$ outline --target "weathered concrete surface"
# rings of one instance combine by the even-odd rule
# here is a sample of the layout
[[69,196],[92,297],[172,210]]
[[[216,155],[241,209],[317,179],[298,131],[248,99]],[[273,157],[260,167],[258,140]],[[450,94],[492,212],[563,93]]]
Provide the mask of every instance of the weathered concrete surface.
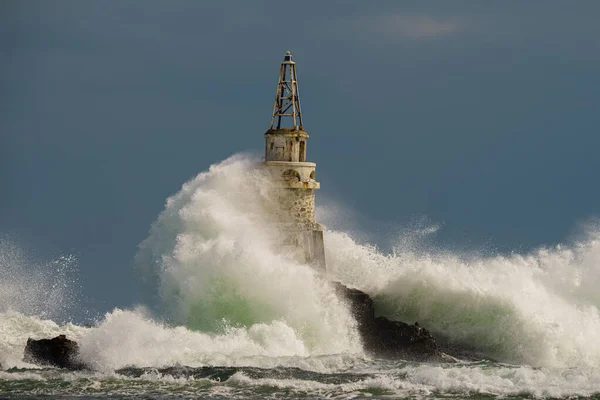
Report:
[[325,252],[323,236],[323,232],[322,229],[315,229],[303,232],[304,240],[303,251],[304,249],[306,263],[313,265],[318,270],[325,271],[326,267]]
[[300,129],[286,128],[279,129],[269,129],[264,136],[266,140],[265,157],[266,161],[306,162],[307,139],[309,138],[308,133]]
[[453,358],[446,355],[440,351],[434,338],[428,330],[421,327],[416,323],[412,325],[399,321],[392,321],[385,317],[375,317],[373,302],[369,295],[359,290],[349,288],[335,281],[333,284],[339,296],[348,301],[352,313],[356,319],[365,351],[375,357],[416,361],[450,362],[454,362]]
[[281,237],[279,247],[280,252],[287,255],[301,263],[311,265],[316,269],[323,272],[325,271],[325,254],[322,229],[319,224],[314,224],[314,228],[308,228],[303,226],[299,226],[295,224],[280,224],[277,228],[281,233]]
[[[280,222],[295,223],[299,228],[307,230],[318,229],[318,224],[315,223],[315,196],[313,190],[295,189],[276,189],[273,194],[280,209],[273,213],[274,220],[278,218]],[[279,216],[274,214],[279,213]]]
[[79,348],[78,344],[74,341],[67,339],[65,335],[60,335],[54,338],[37,340],[29,338],[25,347],[23,360],[26,362],[41,365],[47,365],[69,369],[84,369],[85,365],[78,360]]
[[320,189],[320,184],[315,180],[316,170],[316,164],[311,162],[297,162],[275,161],[265,161],[265,165],[271,174],[274,182],[276,182],[282,187],[294,189]]

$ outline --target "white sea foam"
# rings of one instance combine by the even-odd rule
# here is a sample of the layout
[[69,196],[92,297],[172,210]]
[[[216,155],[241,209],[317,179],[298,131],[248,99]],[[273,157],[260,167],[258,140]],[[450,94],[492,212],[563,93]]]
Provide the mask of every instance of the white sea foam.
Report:
[[[222,394],[228,397],[242,397],[249,394],[263,393],[260,388],[276,389],[288,396],[296,394],[330,398],[363,395],[367,393],[424,398],[445,398],[444,394],[465,397],[480,394],[495,396],[532,396],[536,398],[559,398],[597,395],[600,391],[600,370],[593,368],[534,368],[526,366],[511,366],[480,364],[464,364],[443,366],[422,364],[404,364],[396,367],[383,364],[370,373],[352,377],[353,371],[347,371],[344,378],[330,379],[317,377],[294,377],[284,378],[254,377],[243,371],[236,372],[225,381],[209,381],[205,378],[196,378],[192,375],[173,375],[156,371],[146,371],[136,378],[110,371],[89,371],[71,372],[52,370],[29,370],[13,373],[0,372],[0,381],[36,381],[36,393],[49,394],[79,394],[84,392],[90,395],[97,393],[107,395],[141,395],[149,391],[157,395],[163,394],[198,395],[198,387],[213,395]],[[21,383],[14,388],[22,388]]]
[[23,350],[28,338],[41,339],[63,334],[80,344],[80,358],[94,369],[106,373],[132,365],[161,367],[176,365],[184,365],[193,367],[212,366],[251,366],[263,368],[295,367],[318,372],[328,372],[344,370],[360,362],[363,358],[358,354],[312,355],[306,344],[293,328],[282,321],[273,321],[269,323],[257,323],[247,328],[228,328],[225,332],[218,334],[194,331],[182,326],[169,326],[158,323],[147,316],[140,310],[116,310],[110,313],[94,327],[82,327],[70,323],[61,326],[50,320],[45,320],[11,311],[0,314],[0,364],[7,368],[36,368],[36,366],[23,362]]
[[[285,254],[276,251],[275,228],[269,224],[269,181],[254,161],[245,156],[235,156],[211,168],[185,184],[179,193],[168,199],[165,210],[153,226],[149,238],[141,244],[136,266],[152,292],[158,292],[168,314],[159,316],[171,322],[167,325],[158,322],[142,310],[116,310],[108,314],[95,327],[69,335],[80,343],[82,360],[100,370],[111,370],[129,365],[158,366],[181,364],[193,366],[214,365],[245,365],[266,366],[300,364],[309,369],[337,368],[334,362],[323,361],[323,356],[344,353],[361,357],[362,351],[354,321],[344,303],[337,298],[326,281],[307,265],[299,264]],[[49,321],[34,318],[15,336],[14,347],[22,349],[28,336],[39,338],[60,334],[65,330]],[[314,355],[314,362],[297,361]],[[20,365],[13,358],[5,365]],[[347,362],[347,356],[340,356],[341,363]]]
[[599,370],[579,369],[534,369],[530,367],[485,367],[469,365],[445,366],[420,365],[416,366],[408,365],[401,368],[389,370],[354,382],[332,384],[310,380],[292,379],[252,379],[242,372],[238,372],[230,378],[230,382],[243,385],[276,387],[280,389],[291,389],[295,391],[328,396],[377,390],[387,394],[407,396],[426,396],[437,392],[467,395],[476,393],[501,396],[532,395],[536,397],[547,397],[558,398],[568,396],[589,396],[597,393],[600,389]]
[[[416,320],[456,345],[502,361],[543,367],[474,364],[445,366],[385,363],[364,359],[354,324],[345,305],[336,298],[328,284],[310,268],[277,251],[276,229],[269,225],[269,185],[254,160],[239,154],[215,166],[185,184],[180,192],[171,198],[141,247],[135,264],[150,293],[158,293],[162,308],[125,310],[113,310],[92,328],[58,324],[46,318],[42,299],[49,293],[58,296],[69,286],[59,281],[55,292],[44,289],[40,295],[23,273],[19,268],[27,257],[4,242],[1,247],[0,326],[0,363],[5,367],[33,367],[20,361],[27,337],[39,338],[65,334],[81,344],[81,358],[97,370],[86,384],[105,387],[107,380],[130,379],[113,374],[112,370],[130,365],[159,367],[172,365],[213,366],[297,367],[307,371],[327,373],[345,372],[371,375],[365,379],[338,384],[299,379],[253,379],[239,371],[217,390],[233,386],[271,386],[320,395],[338,395],[379,389],[399,395],[426,395],[437,392],[548,396],[588,395],[600,392],[600,342],[597,337],[600,330],[600,239],[593,233],[575,245],[541,249],[522,255],[484,257],[425,250],[404,239],[391,254],[381,252],[374,246],[357,242],[344,232],[327,231],[325,237],[328,277],[371,293],[381,314],[410,322]],[[45,379],[51,371],[0,374],[0,379]],[[187,380],[151,372],[138,379],[183,385]],[[72,374],[74,383],[82,375]]]
[[78,341],[90,329],[69,323],[61,326],[52,320],[42,319],[38,317],[25,315],[16,311],[7,311],[5,312],[0,312],[0,364],[5,368],[15,367],[22,368],[33,368],[37,367],[22,361],[24,348],[28,338],[40,339],[54,337],[61,334],[64,334],[71,338]]
[[268,324],[258,323],[246,328],[231,328],[220,334],[212,334],[189,330],[183,326],[171,327],[159,324],[137,312],[116,310],[106,316],[105,320],[81,338],[81,355],[83,360],[97,369],[110,371],[130,365],[147,366],[166,366],[178,364],[196,367],[210,365],[234,366],[241,365],[263,366],[261,362],[263,357],[282,358],[297,356],[305,356],[309,354],[304,343],[289,326],[280,321],[274,321]]
[[168,199],[166,208],[152,228],[150,237],[141,244],[136,263],[143,276],[153,276],[157,289],[150,288],[151,292],[158,291],[176,322],[206,332],[221,332],[224,326],[251,328],[255,324],[268,324],[279,321],[292,328],[305,347],[298,354],[328,354],[346,352],[360,352],[361,348],[353,319],[345,306],[335,295],[326,281],[307,265],[299,264],[277,250],[276,227],[270,222],[271,210],[270,181],[256,162],[240,154],[212,167],[183,186],[181,192]]
[[345,233],[326,232],[325,241],[329,275],[333,278],[366,291],[375,297],[379,312],[401,320],[416,321],[449,339],[453,343],[479,352],[483,355],[503,361],[541,366],[567,367],[585,365],[600,368],[600,302],[597,286],[600,281],[600,240],[592,232],[585,241],[570,247],[560,246],[550,249],[544,248],[525,255],[482,257],[469,257],[448,253],[424,253],[398,248],[391,254],[382,254],[374,246],[358,244]]

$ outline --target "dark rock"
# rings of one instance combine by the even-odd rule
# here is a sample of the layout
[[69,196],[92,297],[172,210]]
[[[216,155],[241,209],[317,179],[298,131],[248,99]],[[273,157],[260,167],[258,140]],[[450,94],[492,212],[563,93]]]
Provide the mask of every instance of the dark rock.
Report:
[[351,311],[357,321],[359,331],[361,335],[364,347],[367,352],[376,357],[421,361],[437,361],[444,362],[453,361],[451,357],[447,356],[440,351],[434,338],[428,330],[423,328],[417,323],[413,325],[398,321],[394,321],[384,317],[375,317],[373,302],[369,295],[359,290],[349,288],[339,283],[333,283],[338,294],[348,301]]
[[24,353],[24,361],[30,363],[41,365],[47,365],[69,369],[82,369],[86,367],[78,360],[79,348],[78,344],[74,341],[67,339],[65,335],[60,335],[54,338],[37,340],[29,338],[26,345]]
[[383,317],[377,317],[375,320],[370,332],[363,336],[366,347],[375,354],[380,354],[390,358],[398,358],[422,361],[432,360],[437,361],[443,358],[439,350],[435,340],[429,331],[417,325],[412,325],[399,321],[393,321]]

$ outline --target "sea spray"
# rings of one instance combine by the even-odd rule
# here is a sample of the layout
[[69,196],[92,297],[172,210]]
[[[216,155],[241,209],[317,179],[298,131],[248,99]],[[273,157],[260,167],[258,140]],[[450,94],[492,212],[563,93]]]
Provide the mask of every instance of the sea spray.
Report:
[[35,338],[37,339],[54,337],[61,334],[66,334],[70,339],[79,340],[91,329],[70,323],[60,325],[53,321],[48,319],[44,319],[36,316],[26,315],[16,311],[0,312],[0,364],[5,368],[15,367],[20,368],[30,368],[36,366],[23,362],[23,352],[28,338]]
[[78,261],[73,255],[63,255],[51,260],[43,260],[28,251],[13,238],[3,235],[0,239],[0,366],[31,366],[22,361],[24,347],[28,337],[43,338],[67,331],[71,332],[79,330],[72,324],[66,324],[63,329],[57,323],[63,323],[70,320],[80,304],[80,288],[78,278]]
[[[320,354],[361,352],[353,321],[326,282],[309,267],[296,262],[277,251],[277,229],[269,223],[269,182],[260,171],[260,164],[247,155],[236,155],[192,179],[168,202],[139,251],[136,261],[140,277],[147,281],[149,295],[157,294],[165,309],[159,316],[138,310],[109,312],[97,327],[81,332],[84,356],[98,368],[140,363],[212,362],[233,364],[240,361],[234,356],[215,356],[213,343],[204,347],[194,332],[228,343],[232,335],[242,339],[245,357],[306,357]],[[551,367],[600,366],[599,317],[600,241],[597,227],[589,227],[586,236],[573,245],[539,249],[529,253],[487,257],[428,250],[416,243],[422,235],[398,238],[399,245],[390,253],[381,252],[376,246],[357,242],[344,232],[326,231],[327,277],[366,291],[375,298],[378,313],[409,322],[418,321],[449,343],[484,357],[507,362]],[[70,299],[69,279],[55,281],[54,263],[33,262],[11,241],[3,240],[0,260],[2,267],[0,331],[16,339],[2,343],[16,349],[27,336],[18,332],[28,328],[27,314],[56,318],[47,307],[48,299]],[[156,337],[168,337],[179,331],[192,340],[162,344],[134,337],[152,337],[152,332],[169,332]],[[29,335],[39,338],[62,332],[62,328],[31,330]],[[144,358],[136,354],[151,346],[161,349],[161,356]],[[180,354],[181,342],[192,353],[206,355],[192,358]],[[45,268],[23,268],[28,265],[41,265]]]
[[173,327],[156,322],[139,310],[134,311],[116,310],[106,315],[105,319],[81,339],[81,356],[94,369],[110,371],[130,365],[145,366],[165,366],[179,364],[196,367],[207,365],[236,365],[242,360],[253,357],[276,357],[305,356],[309,354],[304,344],[291,328],[282,322],[276,321],[269,324],[255,324],[248,328],[230,328],[218,335],[191,330],[181,326]]
[[325,238],[329,273],[332,278],[366,291],[374,297],[377,311],[387,316],[410,322],[417,321],[456,346],[473,351],[481,356],[508,362],[542,366],[565,367],[586,365],[600,367],[600,316],[597,287],[600,268],[600,241],[593,231],[585,241],[569,247],[542,248],[525,255],[496,256],[488,257],[461,255],[445,252],[414,252],[409,248],[398,247],[390,254],[381,253],[375,246],[357,243],[345,233],[327,231]]
[[280,233],[273,221],[273,211],[277,208],[272,202],[271,182],[259,163],[245,155],[236,155],[202,173],[184,185],[180,192],[167,200],[166,208],[153,226],[149,237],[141,245],[136,261],[138,271],[147,278],[149,293],[158,293],[172,321],[198,331],[221,333],[228,327],[251,329],[255,324],[283,323],[291,327],[304,343],[310,354],[320,354],[362,351],[354,321],[344,303],[339,300],[327,282],[309,266],[299,263],[278,249]]
[[17,311],[27,315],[35,315],[62,321],[70,319],[72,313],[79,304],[80,296],[80,289],[78,279],[78,263],[76,257],[72,255],[62,255],[52,260],[42,260],[27,251],[14,240],[6,236],[0,236],[0,312]]
[[[179,396],[264,397],[265,393],[283,397],[342,397],[387,396],[428,398],[500,396],[538,397],[587,396],[600,394],[598,350],[599,267],[600,251],[597,230],[593,230],[577,244],[540,249],[523,255],[481,257],[432,249],[419,241],[437,226],[397,240],[400,244],[390,253],[380,251],[376,245],[359,243],[344,232],[328,231],[325,236],[328,266],[327,277],[364,290],[375,296],[377,309],[383,314],[411,322],[416,320],[458,346],[469,348],[483,357],[544,367],[517,366],[488,361],[443,365],[366,359],[361,353],[353,322],[324,279],[277,249],[277,229],[269,224],[269,186],[260,172],[260,164],[241,154],[212,167],[183,186],[182,191],[171,198],[138,252],[136,265],[151,297],[155,295],[164,307],[150,312],[143,307],[109,312],[91,328],[51,321],[43,304],[48,294],[69,292],[69,278],[47,287],[39,280],[40,295],[33,276],[45,277],[51,283],[53,276],[32,274],[23,265],[43,265],[42,271],[53,271],[51,263],[30,263],[18,247],[2,245],[3,300],[0,321],[0,363],[5,367],[29,368],[22,371],[0,371],[0,395],[97,396]],[[35,366],[21,362],[26,338],[52,337],[62,333],[80,343],[82,359],[96,370],[73,372],[50,369],[34,370]]]

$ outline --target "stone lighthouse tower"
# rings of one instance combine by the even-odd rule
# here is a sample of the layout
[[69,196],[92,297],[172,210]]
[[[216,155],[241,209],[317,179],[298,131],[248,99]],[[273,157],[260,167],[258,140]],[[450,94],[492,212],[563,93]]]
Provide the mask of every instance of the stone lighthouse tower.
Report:
[[284,233],[282,243],[285,250],[294,253],[299,261],[311,264],[320,270],[325,270],[325,261],[322,226],[315,221],[315,191],[321,187],[315,179],[316,163],[307,162],[307,142],[309,135],[304,129],[298,85],[296,65],[288,50],[281,65],[270,127],[264,135],[266,141],[265,164],[276,186],[278,204],[280,208],[278,221]]

